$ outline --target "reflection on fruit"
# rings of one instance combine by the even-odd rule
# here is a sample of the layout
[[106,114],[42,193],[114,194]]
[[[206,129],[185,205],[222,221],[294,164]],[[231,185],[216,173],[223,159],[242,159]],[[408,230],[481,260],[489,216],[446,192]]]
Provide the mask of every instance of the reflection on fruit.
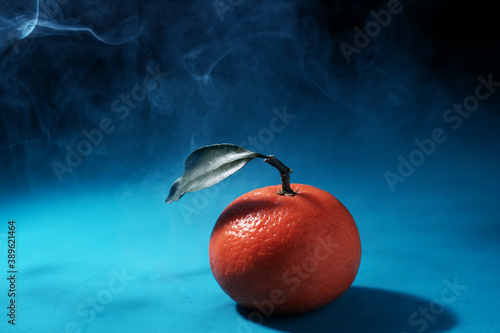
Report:
[[259,310],[268,316],[275,313],[298,314],[324,306],[344,293],[354,281],[360,264],[361,248],[359,233],[351,215],[341,202],[327,192],[308,185],[292,184],[291,186],[297,193],[291,196],[277,194],[283,187],[272,186],[254,190],[239,197],[224,210],[217,221],[212,233],[209,247],[210,265],[215,278],[223,290],[236,302],[250,309]]

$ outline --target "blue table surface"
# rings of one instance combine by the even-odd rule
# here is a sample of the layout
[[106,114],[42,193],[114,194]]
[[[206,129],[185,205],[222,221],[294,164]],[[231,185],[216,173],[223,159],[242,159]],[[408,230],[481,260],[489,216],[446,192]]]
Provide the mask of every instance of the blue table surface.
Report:
[[[293,317],[258,316],[236,305],[220,288],[211,274],[208,258],[208,245],[211,228],[223,208],[238,195],[257,187],[265,186],[267,175],[261,179],[262,165],[254,162],[210,192],[189,193],[175,204],[165,205],[164,200],[174,176],[161,177],[150,183],[124,184],[106,190],[98,187],[75,190],[56,190],[3,200],[0,210],[2,252],[6,250],[7,220],[15,219],[17,227],[17,265],[16,326],[8,325],[5,313],[0,322],[2,332],[276,332],[499,332],[500,326],[498,319],[500,226],[499,195],[496,160],[491,160],[491,151],[462,148],[459,155],[452,139],[436,154],[391,192],[383,176],[384,167],[376,163],[369,164],[340,165],[329,182],[324,177],[333,167],[320,164],[315,172],[308,172],[311,167],[299,162],[292,178],[293,182],[313,184],[331,192],[349,208],[358,225],[363,247],[361,266],[352,287],[336,301],[316,311]],[[1,298],[2,312],[6,313],[6,281],[3,277]]]
[[[500,83],[497,11],[489,8],[487,2],[381,1],[55,1],[0,1],[0,333],[127,332],[335,332],[429,333],[438,332],[500,332],[500,203]],[[241,308],[220,289],[210,270],[208,252],[210,233],[221,211],[238,196],[254,189],[279,183],[278,172],[261,161],[254,161],[215,187],[189,194],[168,206],[164,201],[173,182],[180,176],[188,153],[202,145],[229,142],[266,154],[274,154],[293,170],[291,182],[312,185],[332,193],[350,210],[358,226],[362,245],[361,266],[351,289],[331,304],[306,314],[289,317],[259,315]],[[15,298],[10,297],[7,262],[8,220],[16,223]],[[15,326],[8,323],[9,301],[15,300]]]

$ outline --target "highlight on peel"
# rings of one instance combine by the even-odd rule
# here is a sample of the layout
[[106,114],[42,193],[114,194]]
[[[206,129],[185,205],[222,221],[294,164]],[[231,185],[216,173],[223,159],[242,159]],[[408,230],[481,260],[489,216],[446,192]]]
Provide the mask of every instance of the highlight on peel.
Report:
[[328,193],[311,186],[300,184],[292,184],[292,188],[301,188],[294,197],[276,195],[279,186],[272,186],[252,191],[243,195],[231,203],[223,212],[217,221],[212,233],[209,246],[210,265],[215,278],[223,290],[236,302],[249,309],[285,314],[298,314],[316,309],[329,303],[344,293],[350,286],[354,280],[360,264],[361,248],[358,230],[350,213],[338,200]]

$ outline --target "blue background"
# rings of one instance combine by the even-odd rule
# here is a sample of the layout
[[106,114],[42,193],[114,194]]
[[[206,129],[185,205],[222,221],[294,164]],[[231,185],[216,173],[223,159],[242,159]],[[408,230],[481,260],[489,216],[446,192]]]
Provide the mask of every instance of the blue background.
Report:
[[[443,1],[430,4],[414,0],[400,3],[403,9],[348,60],[342,53],[341,42],[355,45],[356,29],[375,19],[369,12],[385,10],[388,4],[378,1],[225,2],[226,12],[209,1],[84,2],[55,1],[0,3],[0,106],[0,175],[0,238],[2,263],[0,328],[2,332],[276,332],[498,332],[498,296],[500,217],[499,203],[500,87],[495,87],[464,117],[450,119],[448,110],[475,95],[480,76],[499,82],[497,24],[487,2],[478,1],[465,7]],[[309,184],[330,192],[347,206],[359,227],[363,250],[361,266],[352,287],[340,298],[324,308],[296,317],[259,316],[236,305],[217,285],[209,268],[208,245],[211,229],[222,210],[238,196],[253,189],[279,183],[278,173],[260,160],[252,161],[244,169],[212,188],[184,196],[180,201],[167,206],[164,202],[173,181],[181,175],[185,158],[200,145],[229,142],[266,154],[273,154],[293,169],[292,182]],[[15,219],[17,243],[16,326],[7,325],[7,222]],[[444,133],[439,143],[429,143],[435,129]],[[388,173],[402,177],[388,182]],[[426,154],[415,140],[426,143]],[[66,156],[80,149],[79,158]],[[414,161],[410,169],[399,164]],[[93,143],[84,135],[93,133]]]

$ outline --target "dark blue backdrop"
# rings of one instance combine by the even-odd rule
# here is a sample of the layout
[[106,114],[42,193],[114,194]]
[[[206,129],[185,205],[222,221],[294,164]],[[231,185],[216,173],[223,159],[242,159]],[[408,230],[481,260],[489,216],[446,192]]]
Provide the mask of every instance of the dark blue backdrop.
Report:
[[[485,0],[463,5],[448,1],[313,1],[249,2],[244,0],[190,1],[26,1],[0,3],[0,169],[0,241],[6,277],[8,220],[16,220],[18,270],[15,327],[2,313],[1,332],[168,332],[172,331],[263,332],[281,331],[384,332],[496,331],[497,280],[500,227],[499,195],[500,93],[498,27],[491,4]],[[182,172],[184,160],[191,151],[205,144],[230,142],[264,154],[274,154],[293,169],[292,182],[306,183],[331,192],[349,208],[359,227],[363,249],[362,263],[354,286],[341,298],[323,309],[299,317],[279,318],[255,315],[237,306],[220,289],[210,273],[207,250],[210,232],[220,212],[236,197],[252,189],[278,183],[278,173],[260,161],[253,161],[237,174],[210,189],[185,195],[178,203],[164,205],[171,184]],[[7,280],[3,277],[1,309],[9,304]]]

